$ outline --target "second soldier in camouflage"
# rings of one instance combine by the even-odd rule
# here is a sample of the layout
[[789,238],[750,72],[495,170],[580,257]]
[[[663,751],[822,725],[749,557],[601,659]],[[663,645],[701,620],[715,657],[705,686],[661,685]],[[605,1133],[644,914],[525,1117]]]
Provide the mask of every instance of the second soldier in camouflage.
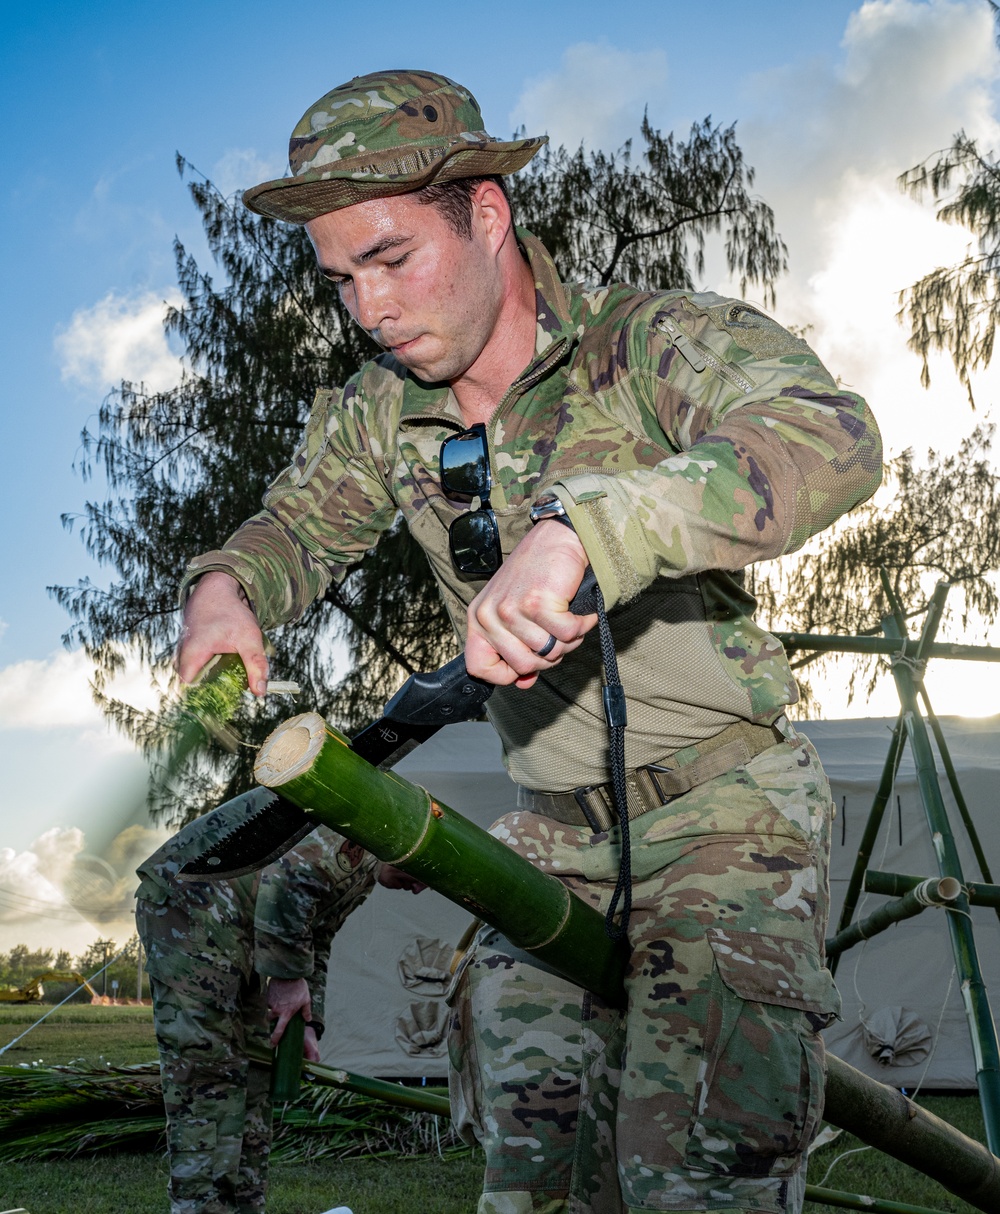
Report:
[[236,798],[183,828],[140,866],[136,918],[149,976],[166,1114],[171,1214],[262,1214],[265,1206],[271,1134],[270,1070],[250,1062],[250,1046],[267,1049],[279,1027],[267,1023],[275,989],[294,999],[299,985],[306,985],[311,1017],[306,1042],[323,1032],[328,959],[334,934],[373,888],[377,863],[372,855],[321,826],[279,860],[260,872],[222,881],[182,877],[183,863],[212,845],[272,796],[259,788]]

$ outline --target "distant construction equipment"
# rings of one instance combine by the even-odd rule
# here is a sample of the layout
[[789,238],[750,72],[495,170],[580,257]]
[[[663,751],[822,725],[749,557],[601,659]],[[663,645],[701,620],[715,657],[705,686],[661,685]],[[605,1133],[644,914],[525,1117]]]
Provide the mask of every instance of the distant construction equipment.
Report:
[[44,996],[44,982],[72,982],[87,992],[93,1001],[98,998],[97,993],[83,976],[76,971],[42,971],[22,987],[13,989],[0,989],[0,1003],[28,1004],[41,1002]]

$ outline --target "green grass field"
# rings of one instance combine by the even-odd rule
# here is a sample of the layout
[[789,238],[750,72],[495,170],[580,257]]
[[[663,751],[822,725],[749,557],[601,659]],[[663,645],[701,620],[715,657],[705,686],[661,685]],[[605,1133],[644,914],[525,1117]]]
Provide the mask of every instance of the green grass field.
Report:
[[[84,1004],[69,1004],[56,1010],[41,1024],[0,1056],[0,1061],[7,1065],[38,1062],[48,1065],[64,1064],[81,1059],[98,1066],[103,1060],[114,1065],[129,1065],[156,1060],[157,1054],[151,1008],[147,1006],[104,1006]],[[30,1004],[22,1005],[0,1004],[0,1050],[12,1041],[50,1009],[46,1005]]]
[[[873,1149],[866,1148],[862,1142],[847,1133],[841,1133],[834,1143],[816,1150],[810,1158],[808,1183],[831,1189],[863,1194],[897,1202],[921,1206],[951,1214],[974,1214],[974,1207],[953,1196],[931,1179]],[[976,1095],[919,1097],[919,1103],[978,1142],[985,1142],[981,1110]],[[830,1206],[807,1202],[803,1214],[822,1214],[831,1210]],[[824,1181],[824,1176],[837,1158],[860,1148],[865,1148],[837,1162]]]
[[[357,1214],[473,1214],[482,1174],[482,1156],[442,1159],[433,1154],[419,1158],[332,1161],[324,1159],[307,1164],[274,1163],[268,1207],[269,1214],[318,1214],[338,1205],[347,1205]],[[162,1155],[111,1154],[56,1163],[4,1163],[0,1177],[0,1211],[22,1206],[32,1214],[116,1214],[167,1214],[166,1165]],[[93,1064],[131,1065],[156,1058],[150,1008],[71,1005],[60,1009],[0,1058],[6,1064],[41,1062],[48,1066],[84,1059]],[[973,1207],[950,1195],[933,1181],[871,1149],[845,1156],[825,1175],[837,1157],[864,1145],[844,1133],[832,1144],[816,1151],[810,1162],[809,1181],[832,1189],[869,1195],[953,1214],[973,1214]],[[977,1141],[983,1141],[982,1119],[976,1097],[927,1097],[921,1103]],[[21,1033],[47,1009],[38,1005],[0,1006],[0,1048]],[[823,1214],[832,1207],[806,1202],[805,1214]]]
[[[338,1205],[346,1205],[356,1214],[473,1214],[483,1174],[480,1160],[466,1158],[445,1161],[432,1159],[321,1161],[305,1165],[276,1164],[272,1169],[267,1214],[318,1214]],[[0,1177],[0,1210],[21,1206],[34,1214],[167,1214],[165,1159],[151,1155],[121,1155],[69,1161],[62,1165],[5,1164]]]

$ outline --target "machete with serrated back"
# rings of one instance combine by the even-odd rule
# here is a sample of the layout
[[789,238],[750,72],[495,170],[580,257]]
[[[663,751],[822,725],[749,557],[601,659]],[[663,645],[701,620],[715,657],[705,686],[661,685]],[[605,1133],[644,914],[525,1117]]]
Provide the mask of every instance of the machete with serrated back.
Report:
[[[350,749],[381,770],[387,770],[446,725],[468,720],[480,715],[495,686],[468,674],[462,654],[434,672],[412,674],[386,705],[381,718],[358,733],[350,743]],[[271,800],[248,809],[245,817],[203,851],[189,859],[180,870],[182,876],[230,878],[256,871],[279,858],[317,826],[312,817],[274,792]],[[589,567],[569,608],[576,615],[590,614],[597,610],[597,582]]]
[[[373,765],[385,771],[447,724],[479,716],[494,687],[467,674],[464,656],[459,656],[434,673],[412,675],[387,704],[382,717],[352,738],[350,748]],[[254,871],[276,860],[316,827],[316,821],[298,807],[274,793],[272,801],[257,804],[238,822],[204,851],[188,860],[180,870],[182,875],[230,878]]]

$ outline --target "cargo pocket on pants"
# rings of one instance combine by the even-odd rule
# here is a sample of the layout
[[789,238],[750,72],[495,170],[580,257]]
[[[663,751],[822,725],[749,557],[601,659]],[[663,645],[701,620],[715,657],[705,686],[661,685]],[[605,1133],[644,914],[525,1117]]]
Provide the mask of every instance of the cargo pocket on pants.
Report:
[[840,1000],[830,972],[821,966],[815,949],[799,939],[714,928],[708,934],[714,960],[702,1055],[685,1158],[686,1167],[725,1176],[786,1176],[798,1169],[801,1154],[813,1139],[822,1114],[824,1083],[824,1048],[819,1032],[839,1014]]

